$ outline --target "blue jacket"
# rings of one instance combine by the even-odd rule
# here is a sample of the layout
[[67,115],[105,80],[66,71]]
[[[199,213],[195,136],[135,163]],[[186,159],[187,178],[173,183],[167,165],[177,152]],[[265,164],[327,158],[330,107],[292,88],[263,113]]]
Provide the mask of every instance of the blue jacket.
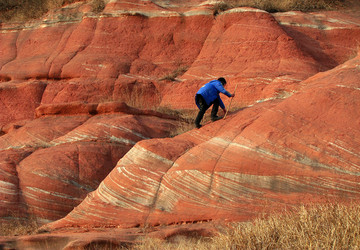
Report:
[[[225,106],[221,99],[219,95],[220,92],[228,96],[229,97],[231,97],[231,94],[227,91],[225,89],[222,84],[219,80],[213,80],[209,82],[202,86],[196,94],[200,94],[204,99],[206,101],[207,105],[211,105],[211,104],[214,100],[218,98],[220,103],[220,107],[224,110]],[[199,104],[197,102],[196,104],[200,110]]]

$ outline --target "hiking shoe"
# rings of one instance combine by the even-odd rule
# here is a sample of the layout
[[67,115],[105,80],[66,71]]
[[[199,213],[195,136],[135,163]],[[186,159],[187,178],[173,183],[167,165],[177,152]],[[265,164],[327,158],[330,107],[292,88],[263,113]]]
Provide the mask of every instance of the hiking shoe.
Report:
[[198,129],[202,127],[202,125],[198,124],[194,125],[197,127],[195,128],[199,128]]
[[211,119],[213,122],[219,120],[223,118],[224,117],[214,116],[216,117],[212,117]]

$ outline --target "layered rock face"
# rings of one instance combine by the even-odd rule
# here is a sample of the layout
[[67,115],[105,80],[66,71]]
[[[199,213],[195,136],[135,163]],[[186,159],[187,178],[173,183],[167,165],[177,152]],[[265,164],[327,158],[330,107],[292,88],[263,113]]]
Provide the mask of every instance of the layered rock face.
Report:
[[[2,151],[1,169],[5,172],[2,176],[2,216],[6,217],[12,215],[25,216],[29,213],[47,221],[61,218],[82,201],[89,192],[94,190],[113,168],[121,157],[139,141],[155,137],[164,137],[169,135],[170,131],[179,125],[178,121],[149,115],[145,112],[136,115],[123,113],[99,114],[94,116],[86,115],[70,115],[44,116],[28,122],[24,125],[0,137],[0,143]],[[26,212],[12,208],[27,206]]]
[[269,210],[279,210],[285,207],[305,203],[358,201],[360,156],[357,152],[360,120],[359,114],[360,100],[358,67],[360,58],[358,57],[334,69],[317,75],[303,82],[302,90],[285,100],[262,103],[238,112],[226,119],[171,139],[155,139],[143,141],[137,144],[120,160],[115,168],[100,185],[96,191],[91,193],[76,209],[63,219],[50,225],[49,227],[119,225],[123,227],[141,225],[173,224],[179,222],[194,222],[220,219],[239,220],[247,220]]
[[[19,27],[14,24],[2,24],[0,36],[0,100],[3,105],[0,115],[1,136],[0,141],[0,215],[3,220],[19,216],[35,215],[41,222],[57,221],[45,227],[51,229],[73,226],[99,227],[104,226],[129,227],[215,220],[249,220],[263,212],[306,203],[334,201],[357,201],[359,197],[359,124],[359,57],[352,58],[357,52],[357,42],[360,38],[360,19],[351,13],[326,12],[305,14],[298,12],[272,14],[252,8],[236,8],[214,15],[210,2],[194,1],[118,1],[108,1],[103,12],[96,14],[89,12],[87,2],[79,2],[64,8],[77,13],[69,18],[55,12],[43,19]],[[237,90],[232,105],[233,111],[227,118],[172,138],[164,138],[183,125],[177,118],[151,110],[151,108],[189,109],[195,112],[194,93],[206,82],[220,76],[227,78],[229,91]]]

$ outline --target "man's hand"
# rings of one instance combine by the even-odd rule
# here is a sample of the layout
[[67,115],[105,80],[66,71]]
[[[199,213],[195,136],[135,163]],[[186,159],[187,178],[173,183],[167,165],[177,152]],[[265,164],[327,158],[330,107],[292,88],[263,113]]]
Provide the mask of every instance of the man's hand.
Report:
[[235,97],[235,93],[234,92],[231,96],[231,97]]

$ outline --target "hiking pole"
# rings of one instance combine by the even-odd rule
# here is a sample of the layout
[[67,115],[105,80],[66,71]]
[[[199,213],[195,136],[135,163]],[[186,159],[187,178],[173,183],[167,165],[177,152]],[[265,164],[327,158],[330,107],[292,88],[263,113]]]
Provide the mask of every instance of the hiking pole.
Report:
[[[233,99],[233,96],[230,101],[229,106],[223,118],[224,120],[226,117],[228,112],[229,112],[231,105],[231,103]],[[234,92],[234,94],[235,94],[238,84],[237,82]]]

